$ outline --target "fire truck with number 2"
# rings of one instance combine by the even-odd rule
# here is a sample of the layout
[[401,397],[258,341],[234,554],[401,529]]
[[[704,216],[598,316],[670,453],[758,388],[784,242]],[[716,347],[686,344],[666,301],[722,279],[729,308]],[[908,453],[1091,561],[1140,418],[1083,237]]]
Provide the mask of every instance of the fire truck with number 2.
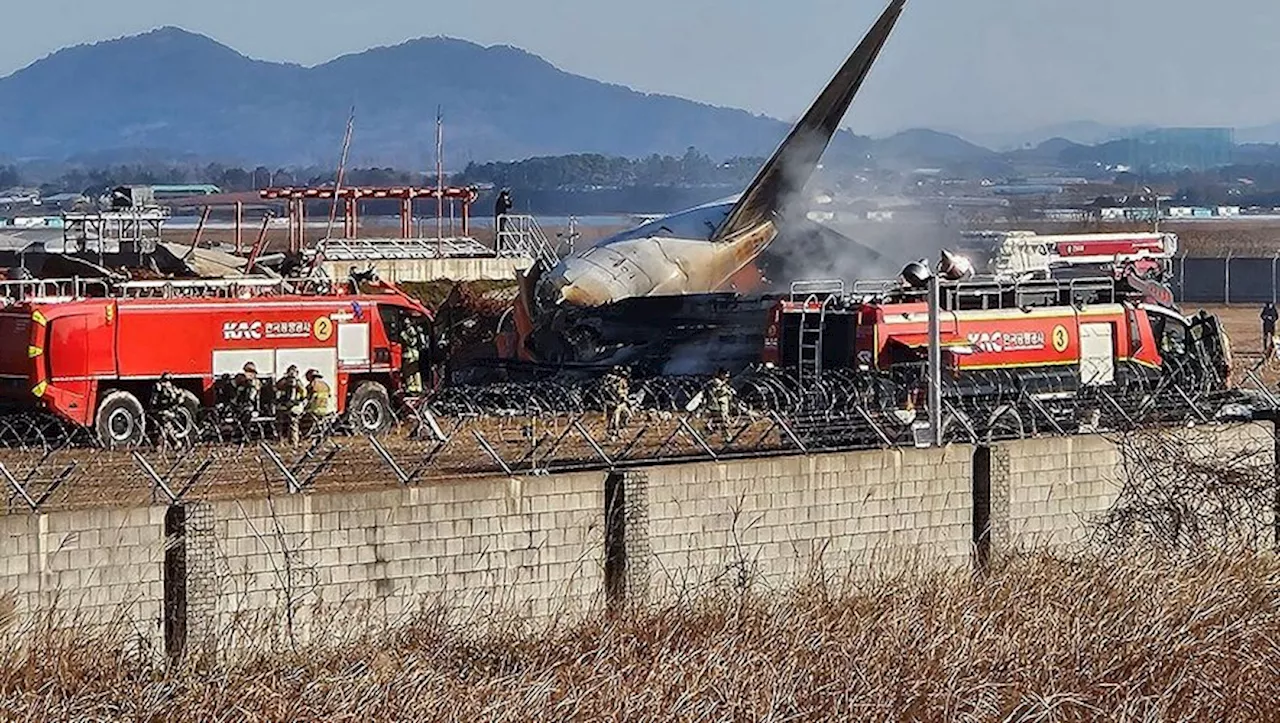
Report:
[[[291,365],[320,372],[332,388],[331,412],[345,416],[358,433],[382,434],[393,424],[392,397],[403,392],[406,375],[402,334],[409,324],[419,325],[424,346],[431,346],[431,312],[393,286],[375,281],[368,293],[348,284],[323,280],[289,281],[247,278],[191,281],[138,281],[115,284],[77,280],[22,282],[18,296],[0,314],[0,398],[11,407],[46,410],[69,422],[94,429],[106,446],[121,446],[140,443],[146,434],[146,403],[161,374],[169,372],[184,396],[176,436],[182,439],[196,432],[199,412],[215,404],[219,384],[252,362],[262,383],[263,398],[259,421],[269,422],[273,385]],[[433,350],[419,349],[418,359],[428,360]]]

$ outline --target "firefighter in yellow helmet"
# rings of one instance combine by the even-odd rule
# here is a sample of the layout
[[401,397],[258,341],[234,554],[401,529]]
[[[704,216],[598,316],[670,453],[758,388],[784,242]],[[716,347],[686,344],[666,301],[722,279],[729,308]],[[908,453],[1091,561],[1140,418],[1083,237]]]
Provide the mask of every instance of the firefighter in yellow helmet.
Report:
[[727,369],[721,367],[707,385],[705,391],[711,403],[712,419],[723,435],[727,436],[730,426],[730,419],[734,400],[736,393],[730,381],[730,375]]
[[421,353],[423,342],[421,330],[412,320],[406,320],[401,336],[402,350],[402,375],[404,380],[406,396],[419,396],[423,393],[421,367]]
[[629,368],[622,366],[616,366],[601,379],[601,391],[605,409],[608,433],[611,440],[618,437],[624,425],[629,419],[631,414],[630,405]]
[[307,379],[305,413],[311,433],[324,428],[332,414],[332,389],[317,369],[309,369],[306,374]]

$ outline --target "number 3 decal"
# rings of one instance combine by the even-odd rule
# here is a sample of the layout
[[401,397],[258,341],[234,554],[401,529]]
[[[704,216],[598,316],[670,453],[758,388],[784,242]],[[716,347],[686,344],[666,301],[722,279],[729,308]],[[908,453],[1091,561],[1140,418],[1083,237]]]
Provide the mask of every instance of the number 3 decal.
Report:
[[1052,340],[1053,348],[1060,353],[1065,352],[1069,343],[1069,335],[1065,326],[1059,325],[1053,329]]

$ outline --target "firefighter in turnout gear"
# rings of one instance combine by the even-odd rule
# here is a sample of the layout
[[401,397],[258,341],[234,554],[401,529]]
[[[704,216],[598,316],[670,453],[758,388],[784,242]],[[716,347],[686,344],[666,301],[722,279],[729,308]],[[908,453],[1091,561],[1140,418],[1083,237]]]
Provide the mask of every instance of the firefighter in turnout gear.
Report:
[[1271,356],[1274,351],[1274,340],[1277,320],[1280,320],[1280,313],[1274,303],[1268,302],[1263,306],[1260,316],[1262,327],[1263,353],[1265,358]]
[[622,426],[630,416],[629,368],[622,366],[616,366],[602,378],[602,396],[604,403],[607,421],[607,428],[610,439],[615,439],[619,436]]
[[296,446],[300,441],[300,422],[306,408],[307,398],[307,390],[301,379],[297,365],[290,365],[287,370],[285,376],[280,379],[275,386],[278,419],[281,439],[287,439],[290,444]]
[[310,369],[306,374],[307,384],[306,391],[305,414],[308,421],[308,434],[314,434],[325,427],[330,416],[332,391],[329,385],[318,370]]
[[705,391],[711,403],[712,407],[714,426],[719,428],[722,433],[727,436],[730,424],[730,417],[733,403],[736,393],[730,382],[730,375],[727,369],[721,368],[709,382]]
[[153,389],[149,404],[152,413],[158,421],[160,436],[159,441],[162,448],[167,447],[170,443],[181,447],[179,411],[182,405],[182,395],[172,380],[172,375],[168,372],[164,372]]
[[261,393],[261,382],[258,378],[256,367],[252,362],[247,362],[244,366],[241,373],[236,377],[236,394],[235,403],[237,416],[247,432],[258,412]]
[[423,338],[417,324],[410,320],[406,320],[403,329],[401,337],[402,351],[402,374],[405,386],[405,392],[407,396],[420,396],[423,392],[420,360]]

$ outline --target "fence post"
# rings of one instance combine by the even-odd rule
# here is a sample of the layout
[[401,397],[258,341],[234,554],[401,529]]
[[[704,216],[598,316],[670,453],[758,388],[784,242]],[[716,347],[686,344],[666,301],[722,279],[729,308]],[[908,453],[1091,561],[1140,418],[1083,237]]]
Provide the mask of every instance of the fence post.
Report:
[[989,568],[991,549],[992,448],[987,445],[975,446],[972,462],[972,537],[974,548],[974,556],[973,565],[975,574],[980,576],[985,575]]
[[1228,252],[1224,267],[1224,303],[1229,306],[1231,302],[1230,295],[1230,282],[1231,270],[1230,266],[1233,250],[1228,250]]
[[1186,255],[1185,251],[1179,260],[1179,303],[1185,303],[1186,299],[1185,284],[1185,271]]
[[1270,282],[1271,280],[1272,300],[1273,305],[1277,303],[1277,289],[1276,282],[1277,262],[1280,261],[1280,249],[1273,256],[1272,260],[1271,275]]
[[177,664],[181,659],[186,645],[187,631],[187,575],[186,552],[186,508],[180,504],[169,504],[165,516],[165,547],[163,569],[163,639],[165,653],[171,664]]

